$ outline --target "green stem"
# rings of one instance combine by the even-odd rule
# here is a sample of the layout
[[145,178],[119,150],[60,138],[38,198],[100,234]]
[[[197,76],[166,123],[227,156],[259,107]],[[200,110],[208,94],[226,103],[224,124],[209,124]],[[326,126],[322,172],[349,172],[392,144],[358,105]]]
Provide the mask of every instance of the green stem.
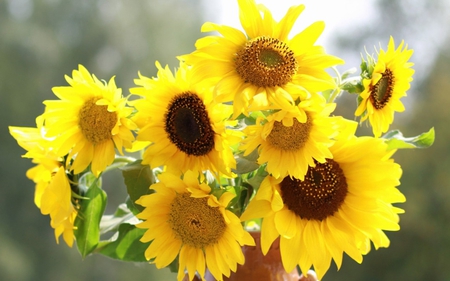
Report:
[[340,73],[335,66],[331,68],[336,74],[336,81],[338,86],[334,89],[328,101],[330,103],[334,102],[337,97],[341,92],[342,78]]
[[119,168],[120,168],[128,164],[135,162],[136,160],[135,158],[127,156],[116,156],[116,157],[111,165],[110,165],[105,169],[103,173],[106,172]]
[[127,156],[116,156],[116,157],[113,163],[118,163],[125,162],[127,164],[135,162],[137,160],[133,157]]
[[330,97],[328,102],[331,103],[335,101],[335,100],[342,91],[341,91],[340,87],[337,87],[334,91],[333,89],[332,95]]
[[342,79],[340,72],[338,71],[336,67],[331,67],[332,70],[336,73],[337,77],[337,84],[340,85],[341,85]]

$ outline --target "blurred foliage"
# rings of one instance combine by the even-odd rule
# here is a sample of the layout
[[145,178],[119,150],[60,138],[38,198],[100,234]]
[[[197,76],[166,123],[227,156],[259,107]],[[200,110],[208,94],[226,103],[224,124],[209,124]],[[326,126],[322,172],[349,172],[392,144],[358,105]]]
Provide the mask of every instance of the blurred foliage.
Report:
[[[175,280],[168,270],[157,271],[153,265],[120,262],[97,255],[87,256],[84,260],[76,250],[68,248],[62,240],[57,246],[47,216],[42,216],[33,203],[34,184],[25,177],[25,171],[32,166],[29,160],[19,158],[23,152],[8,133],[7,126],[34,126],[34,118],[43,112],[42,100],[55,98],[51,91],[52,86],[66,85],[63,74],[69,74],[80,63],[104,80],[116,74],[116,82],[126,95],[139,71],[149,77],[155,74],[154,60],[158,60],[164,65],[176,66],[175,55],[191,52],[194,48],[194,42],[199,37],[204,3],[199,0],[79,0],[75,1],[53,0],[0,0],[0,156],[0,280],[127,280],[131,279],[150,280]],[[391,243],[390,249],[380,249],[365,256],[362,267],[347,257],[338,273],[332,267],[323,280],[450,280],[450,269],[447,265],[450,260],[450,188],[449,179],[450,161],[448,117],[450,78],[450,50],[442,47],[449,44],[448,7],[445,0],[424,1],[412,0],[379,0],[371,14],[375,15],[370,25],[357,27],[345,33],[337,34],[332,53],[341,56],[354,66],[358,65],[359,54],[364,52],[363,45],[369,49],[380,42],[384,47],[392,34],[398,44],[403,38],[415,52],[412,60],[416,62],[416,74],[407,98],[403,99],[408,110],[402,115],[397,113],[392,129],[400,129],[406,137],[416,135],[434,126],[437,135],[434,145],[426,150],[403,150],[396,153],[395,158],[403,167],[404,172],[400,188],[407,198],[407,202],[398,206],[407,211],[401,217],[401,231],[388,233]],[[121,176],[112,174],[104,180],[104,189],[117,188],[117,201],[110,197],[108,205],[115,206],[126,197],[126,186],[118,187],[116,183],[122,181]],[[336,112],[352,120],[356,103],[354,96],[343,95],[340,102],[349,102],[348,112]],[[107,213],[115,211],[107,208]]]
[[[26,170],[32,166],[29,160],[19,158],[24,152],[8,133],[7,125],[35,127],[34,118],[45,110],[42,102],[46,99],[56,99],[50,89],[54,86],[68,85],[63,76],[82,64],[101,79],[109,80],[115,74],[117,85],[122,88],[125,96],[140,71],[148,77],[156,74],[155,60],[159,60],[162,65],[169,64],[172,69],[178,64],[175,56],[193,51],[195,40],[201,35],[200,27],[204,20],[202,16],[204,2],[200,0],[153,0],[149,1],[127,0],[79,0],[75,1],[55,0],[0,0],[0,144],[1,165],[0,170],[0,275],[0,280],[109,280],[174,280],[173,274],[167,270],[157,271],[153,265],[120,262],[98,255],[88,256],[84,260],[76,250],[68,248],[62,240],[57,245],[47,216],[43,216],[33,203],[34,184],[25,177]],[[109,193],[114,187],[116,195],[108,198],[107,212],[112,213],[119,202],[126,198],[126,187],[115,184],[123,181],[120,174],[105,177],[104,187]]]

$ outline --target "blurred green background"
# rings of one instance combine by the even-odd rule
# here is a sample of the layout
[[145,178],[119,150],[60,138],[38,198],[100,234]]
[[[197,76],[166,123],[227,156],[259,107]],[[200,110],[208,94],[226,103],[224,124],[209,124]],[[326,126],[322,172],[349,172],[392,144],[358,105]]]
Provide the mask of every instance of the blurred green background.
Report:
[[[220,14],[218,1],[196,0],[79,0],[75,1],[53,0],[0,0],[0,236],[0,280],[28,281],[35,280],[175,280],[175,276],[166,270],[156,270],[153,265],[123,263],[100,256],[92,255],[83,260],[75,248],[69,249],[62,240],[57,246],[47,215],[43,216],[33,203],[34,184],[25,177],[25,173],[32,165],[29,160],[20,157],[24,152],[9,134],[7,126],[35,126],[34,120],[44,109],[42,101],[55,98],[51,91],[52,86],[66,85],[63,74],[70,74],[81,63],[100,78],[107,80],[115,74],[117,85],[127,94],[139,70],[147,76],[155,75],[155,59],[174,68],[177,64],[175,56],[193,51],[195,40],[201,36],[200,27],[204,21],[217,21]],[[397,115],[393,128],[399,129],[407,136],[414,136],[434,126],[436,130],[436,143],[428,150],[400,151],[394,157],[402,166],[404,171],[400,188],[407,198],[407,203],[399,205],[407,211],[401,217],[401,231],[388,233],[392,243],[389,248],[371,252],[361,266],[346,257],[339,272],[333,264],[323,280],[450,280],[450,194],[449,173],[450,169],[448,115],[450,103],[450,32],[449,28],[450,6],[446,0],[419,1],[415,0],[372,0],[369,10],[353,10],[349,1],[334,15],[341,18],[348,28],[328,34],[326,48],[329,53],[345,58],[347,64],[339,70],[359,66],[359,59],[365,45],[371,54],[375,45],[386,46],[391,34],[398,44],[402,38],[415,50],[413,57],[416,73],[408,97],[403,100],[408,111]],[[117,203],[125,198],[124,190],[117,190],[114,183],[121,181],[120,176],[112,175],[103,182],[109,196],[108,211],[112,212]],[[355,97],[345,94],[340,98],[337,113],[354,120]],[[369,20],[352,24],[353,19],[362,16]],[[359,134],[371,133],[363,126]],[[326,13],[327,1],[321,1]],[[318,19],[327,19],[319,14]]]

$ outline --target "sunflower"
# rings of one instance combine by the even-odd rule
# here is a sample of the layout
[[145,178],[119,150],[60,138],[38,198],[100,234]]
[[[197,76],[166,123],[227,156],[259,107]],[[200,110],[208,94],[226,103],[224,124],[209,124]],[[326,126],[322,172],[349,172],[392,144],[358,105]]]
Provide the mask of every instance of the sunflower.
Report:
[[[77,215],[77,211],[72,202],[72,191],[64,167],[59,167],[56,171],[51,180],[41,194],[41,203],[40,207],[42,214],[51,216],[51,227],[55,229],[55,234],[57,243],[61,234],[65,242],[71,247],[72,247],[75,238],[73,233],[75,219]],[[31,178],[33,178],[37,175],[32,172],[26,174]]]
[[397,188],[402,171],[400,166],[390,158],[394,151],[387,151],[387,146],[381,139],[370,137],[352,137],[346,138],[340,137],[330,149],[333,157],[308,169],[304,181],[290,177],[278,178],[269,175],[263,181],[255,197],[241,217],[241,221],[263,217],[261,242],[263,253],[267,253],[268,249],[275,239],[280,235],[280,245],[283,265],[288,273],[298,264],[305,275],[312,265],[321,279],[330,266],[331,258],[336,264],[340,269],[344,252],[360,264],[363,255],[369,253],[371,240],[376,248],[389,246],[389,240],[383,230],[399,231],[399,214],[402,210],[392,205],[393,203],[404,202],[405,198]]
[[73,71],[72,78],[68,76],[65,77],[70,86],[53,87],[53,92],[61,100],[47,100],[43,102],[46,106],[43,116],[47,133],[46,137],[54,138],[52,145],[58,156],[64,156],[68,154],[68,161],[76,156],[70,168],[77,174],[83,172],[91,163],[91,171],[97,177],[109,165],[115,160],[115,147],[122,154],[122,148],[131,147],[134,137],[131,130],[135,129],[135,125],[129,118],[134,109],[126,106],[127,100],[122,97],[121,89],[116,86],[113,76],[108,83],[100,81],[95,75],[91,75],[85,67],[79,64],[79,69]]
[[145,242],[153,241],[145,252],[145,257],[149,260],[153,260],[157,268],[167,267],[178,255],[179,259],[178,280],[182,280],[187,269],[189,280],[193,280],[196,270],[203,278],[206,266],[217,281],[222,279],[222,275],[230,276],[230,270],[235,272],[238,264],[244,264],[244,257],[241,249],[242,245],[254,245],[253,239],[249,233],[244,230],[238,217],[225,208],[234,196],[228,192],[223,193],[219,199],[210,194],[211,190],[207,184],[198,180],[198,174],[188,170],[182,179],[170,173],[166,172],[159,175],[159,182],[150,187],[157,192],[150,195],[144,195],[135,202],[146,208],[136,216],[144,221],[136,226],[147,230],[140,241]]
[[225,175],[231,175],[231,169],[235,167],[236,163],[230,146],[240,141],[239,135],[225,128],[236,122],[226,120],[232,114],[232,108],[227,105],[215,102],[209,88],[205,88],[197,83],[192,83],[192,73],[186,65],[181,64],[174,76],[168,67],[164,68],[157,62],[158,73],[157,78],[151,79],[141,75],[135,82],[140,87],[130,88],[131,93],[143,97],[130,103],[138,110],[134,119],[139,128],[137,141],[151,143],[143,153],[143,163],[153,167],[165,166],[175,174],[183,173],[188,170],[199,171],[210,170],[214,172],[219,172]]
[[9,127],[10,133],[17,141],[19,145],[28,152],[23,157],[30,158],[36,165],[28,170],[26,174],[28,178],[34,181],[36,185],[35,190],[34,202],[44,215],[50,215],[51,222],[50,223],[55,232],[56,243],[59,243],[59,238],[62,234],[64,241],[71,248],[75,239],[73,231],[74,229],[74,222],[78,212],[72,203],[71,189],[63,164],[63,159],[55,155],[50,147],[51,140],[47,139],[43,136],[45,132],[42,127],[41,118],[38,118],[38,128],[18,127]]
[[[277,22],[273,19],[271,12],[262,5],[258,5],[252,0],[238,0],[240,20],[245,33],[232,27],[220,25],[208,22],[202,26],[201,32],[218,31],[222,36],[209,36],[199,39],[196,43],[196,51],[178,58],[193,66],[199,80],[209,80],[216,85],[215,91],[221,101],[234,101],[234,116],[245,113],[254,96],[261,94],[269,103],[288,110],[295,105],[295,100],[299,97],[306,98],[320,91],[335,88],[335,84],[332,78],[324,69],[344,62],[339,58],[326,54],[322,46],[315,45],[316,41],[323,31],[325,26],[323,22],[315,22],[289,40],[288,36],[297,18],[304,9],[304,5],[295,6],[291,7],[281,21]],[[297,95],[293,96],[294,91]]]
[[[389,129],[389,125],[393,123],[394,117],[394,112],[402,112],[406,109],[400,100],[401,97],[406,96],[406,92],[410,87],[410,83],[413,79],[414,70],[412,69],[413,63],[408,61],[413,54],[413,50],[407,49],[407,45],[405,45],[403,40],[395,50],[394,40],[391,36],[386,53],[383,49],[380,49],[377,62],[373,67],[373,72],[368,74],[368,78],[363,78],[364,91],[359,95],[360,103],[355,113],[356,116],[361,116],[361,122],[365,121],[368,117],[373,130],[374,136],[378,137]],[[370,57],[369,62],[373,60]]]
[[334,110],[336,104],[326,104],[319,111],[310,107],[302,107],[302,102],[298,105],[300,114],[295,114],[281,110],[265,118],[259,118],[255,125],[248,126],[245,130],[247,137],[240,148],[245,150],[244,155],[247,155],[257,148],[259,153],[258,163],[263,164],[267,163],[266,169],[268,173],[277,178],[288,176],[303,180],[309,166],[314,166],[316,162],[321,163],[326,162],[326,158],[332,158],[329,148],[333,143],[332,137],[336,134],[337,126],[333,117],[329,117],[330,113]]

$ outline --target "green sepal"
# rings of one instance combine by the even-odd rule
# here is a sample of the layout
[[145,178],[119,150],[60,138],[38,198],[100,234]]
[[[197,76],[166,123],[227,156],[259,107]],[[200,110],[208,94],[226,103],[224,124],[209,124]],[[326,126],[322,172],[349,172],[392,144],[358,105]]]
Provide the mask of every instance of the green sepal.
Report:
[[149,188],[155,181],[155,176],[153,172],[148,165],[143,165],[140,159],[121,168],[128,195],[130,200],[127,200],[127,204],[129,209],[135,214],[140,213],[144,208],[140,205],[134,202],[138,199],[143,195],[150,194],[154,192]]
[[359,94],[364,91],[364,87],[360,79],[354,79],[346,81],[345,81],[343,85],[342,84],[341,89],[351,94]]
[[367,60],[366,62],[362,56],[361,59],[362,60],[360,65],[361,73],[361,77],[364,78],[370,78],[371,72],[369,70],[369,66],[367,62]]
[[74,233],[76,240],[78,249],[83,258],[85,257],[94,251],[98,244],[100,239],[100,222],[107,203],[107,195],[101,188],[101,181],[93,175],[89,173],[83,176],[80,180],[80,185],[87,187],[86,193],[81,196],[88,198],[79,201],[79,207],[78,214],[74,223],[75,228]]
[[138,228],[133,224],[123,223],[119,225],[118,230],[113,237],[108,241],[102,241],[98,246],[95,252],[117,260],[132,262],[147,262],[144,254],[150,243],[151,242],[144,243],[140,241],[146,230]]
[[395,149],[419,148],[426,148],[430,147],[434,143],[435,137],[434,127],[429,130],[429,131],[414,137],[405,138],[402,133],[398,130],[394,130],[389,132],[385,134],[382,138],[386,139],[386,143],[388,144],[388,150]]
[[[360,96],[362,95],[358,95],[356,99],[356,105],[357,103],[356,107],[358,108],[363,101],[364,99]],[[362,113],[360,117],[361,119],[367,114],[367,110],[363,110],[365,111]]]
[[375,58],[366,51],[367,61],[361,56],[362,61],[360,65],[361,71],[361,78],[364,79],[371,79],[376,63]]

